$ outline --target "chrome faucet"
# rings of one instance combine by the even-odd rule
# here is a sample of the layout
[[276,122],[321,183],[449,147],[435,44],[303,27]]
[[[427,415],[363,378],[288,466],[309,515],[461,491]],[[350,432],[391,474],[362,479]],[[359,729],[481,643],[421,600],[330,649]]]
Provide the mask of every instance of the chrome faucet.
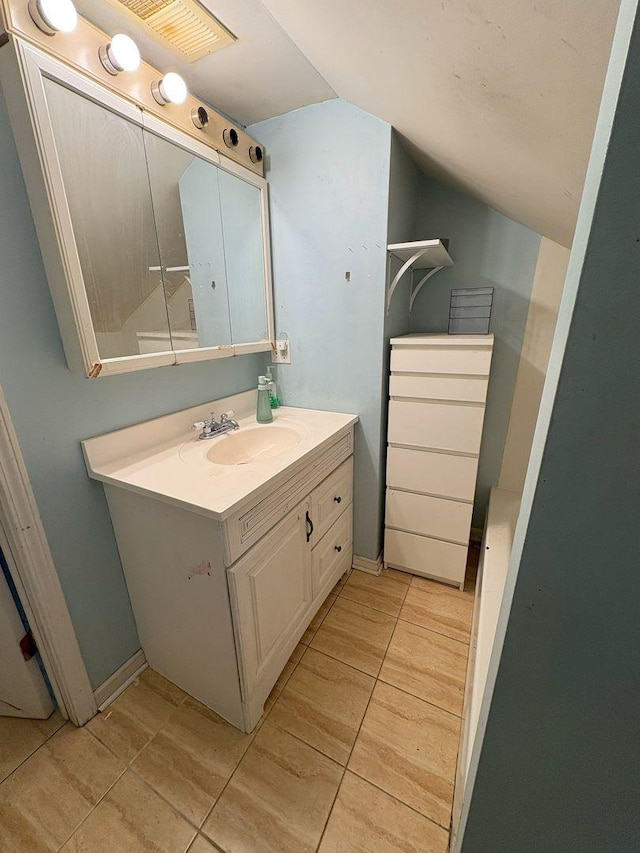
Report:
[[211,412],[211,419],[194,423],[192,428],[195,430],[200,429],[199,439],[209,439],[240,428],[237,421],[233,420],[234,411],[229,411],[221,414],[219,423],[215,420],[215,412]]

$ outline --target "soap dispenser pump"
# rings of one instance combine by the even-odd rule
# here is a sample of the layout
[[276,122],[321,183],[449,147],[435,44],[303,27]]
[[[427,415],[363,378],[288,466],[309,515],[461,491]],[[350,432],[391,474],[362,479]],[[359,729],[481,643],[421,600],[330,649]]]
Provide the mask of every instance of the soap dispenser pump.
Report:
[[273,421],[273,415],[271,407],[269,391],[269,378],[266,376],[258,376],[258,389],[257,410],[256,419],[258,423],[268,423]]

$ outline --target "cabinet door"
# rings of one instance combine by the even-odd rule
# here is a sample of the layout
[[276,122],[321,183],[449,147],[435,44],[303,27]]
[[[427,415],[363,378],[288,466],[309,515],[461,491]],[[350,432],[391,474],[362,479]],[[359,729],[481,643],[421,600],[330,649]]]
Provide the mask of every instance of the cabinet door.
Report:
[[277,659],[280,650],[294,634],[299,633],[312,602],[311,561],[307,532],[306,514],[310,504],[305,500],[240,560],[227,571],[238,640],[243,692],[245,699],[250,696],[256,684],[269,669],[270,664]]

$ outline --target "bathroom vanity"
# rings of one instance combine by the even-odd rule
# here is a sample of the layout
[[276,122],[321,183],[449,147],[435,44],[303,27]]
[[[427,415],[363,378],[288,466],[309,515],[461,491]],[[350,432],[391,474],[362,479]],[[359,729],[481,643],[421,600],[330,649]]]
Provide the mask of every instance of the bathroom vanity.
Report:
[[[357,416],[285,407],[275,410],[273,424],[258,425],[255,420],[256,391],[251,391],[82,442],[89,475],[103,482],[141,642],[150,666],[247,733],[259,722],[266,699],[299,640],[330,591],[352,563],[353,436]],[[203,441],[191,427],[210,411],[234,410],[240,429]]]

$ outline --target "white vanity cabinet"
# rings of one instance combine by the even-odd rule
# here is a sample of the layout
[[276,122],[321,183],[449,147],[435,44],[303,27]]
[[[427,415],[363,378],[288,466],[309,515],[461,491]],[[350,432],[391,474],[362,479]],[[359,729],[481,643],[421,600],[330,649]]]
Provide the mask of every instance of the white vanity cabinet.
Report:
[[[130,453],[144,438],[141,425],[83,442],[90,474],[103,482],[143,652],[150,666],[247,733],[259,722],[265,701],[304,632],[333,587],[352,563],[353,427],[355,416],[283,409],[276,424],[298,424],[304,437],[288,461],[271,463],[274,472],[269,475],[239,465],[240,470],[220,470],[221,466],[196,467],[184,447],[206,456],[210,443],[182,437],[173,450],[160,440],[155,451],[148,451],[144,461]],[[188,486],[202,496],[226,483],[229,491],[244,477],[254,485],[244,499],[222,503],[187,505],[177,490]],[[169,465],[166,492],[153,494],[143,477],[157,478],[158,465]],[[164,420],[173,423],[179,416],[175,414],[146,427],[162,432]],[[256,427],[254,420],[241,421],[240,431]],[[266,478],[257,489],[254,484],[258,476]]]

